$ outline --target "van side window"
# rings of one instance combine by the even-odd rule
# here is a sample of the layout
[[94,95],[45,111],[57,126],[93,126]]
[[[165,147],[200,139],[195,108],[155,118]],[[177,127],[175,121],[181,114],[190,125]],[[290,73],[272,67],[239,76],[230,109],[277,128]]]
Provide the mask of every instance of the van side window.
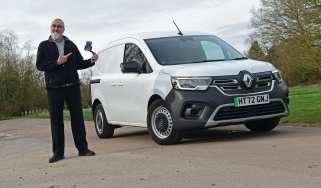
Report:
[[145,56],[138,46],[132,43],[129,43],[125,45],[124,56],[124,63],[127,63],[133,61],[137,61],[137,62],[142,64],[143,69],[143,73],[151,73],[152,71],[152,69],[147,60]]

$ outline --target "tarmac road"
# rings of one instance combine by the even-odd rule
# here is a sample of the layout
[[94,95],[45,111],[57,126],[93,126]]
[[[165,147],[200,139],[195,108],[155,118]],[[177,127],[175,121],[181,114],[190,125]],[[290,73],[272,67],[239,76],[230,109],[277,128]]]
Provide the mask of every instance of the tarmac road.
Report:
[[159,146],[152,141],[145,129],[128,127],[117,129],[113,139],[98,139],[92,122],[86,122],[87,136],[90,148],[96,151],[97,156],[91,157],[78,157],[72,140],[70,122],[65,121],[66,147],[66,159],[54,164],[49,164],[48,159],[51,154],[51,138],[48,119],[21,119],[0,121],[0,188],[25,187],[42,187],[46,188],[69,187],[73,188],[78,187],[92,188],[97,187],[142,188],[147,187],[204,188],[208,187],[245,188],[260,187],[275,188],[296,187],[300,188],[321,187],[321,128],[311,128],[287,125],[280,126],[270,133],[264,134],[255,134],[250,132],[242,126],[235,126],[218,128],[190,133],[180,144],[172,146]]

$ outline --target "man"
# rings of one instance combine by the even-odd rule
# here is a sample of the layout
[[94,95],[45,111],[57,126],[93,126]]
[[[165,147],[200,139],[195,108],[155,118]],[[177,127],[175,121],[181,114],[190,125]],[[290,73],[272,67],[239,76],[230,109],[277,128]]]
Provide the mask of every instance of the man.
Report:
[[96,153],[88,149],[88,145],[86,139],[86,134],[81,104],[80,85],[79,76],[76,70],[88,68],[94,65],[98,57],[94,52],[91,58],[92,59],[84,60],[77,47],[73,42],[63,35],[65,29],[64,22],[60,19],[54,19],[50,26],[51,34],[48,40],[43,41],[39,44],[36,63],[38,70],[45,72],[45,78],[48,100],[48,106],[51,122],[51,127],[53,150],[53,156],[49,159],[49,163],[56,162],[64,158],[64,125],[63,118],[64,100],[67,103],[71,118],[71,126],[75,145],[78,150],[80,156],[92,156]]

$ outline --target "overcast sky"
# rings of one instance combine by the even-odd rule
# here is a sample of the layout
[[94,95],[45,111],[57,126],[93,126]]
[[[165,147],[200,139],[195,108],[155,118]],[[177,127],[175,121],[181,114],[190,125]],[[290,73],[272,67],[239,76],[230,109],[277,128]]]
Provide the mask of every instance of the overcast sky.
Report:
[[[0,30],[7,29],[13,30],[19,37],[19,42],[31,41],[34,46],[38,46],[39,42],[48,38],[49,34],[49,25],[52,19],[58,17],[64,19],[66,28],[65,35],[76,43],[79,49],[83,49],[86,40],[92,40],[94,50],[98,51],[103,48],[110,41],[127,34],[140,32],[153,31],[159,31],[177,30],[172,23],[173,18],[177,23],[182,31],[189,30],[207,32],[214,34],[224,39],[242,52],[244,52],[248,47],[246,40],[250,31],[248,26],[251,16],[251,9],[259,7],[259,0],[164,0],[160,1],[150,0],[74,0],[76,1],[67,0],[10,0],[1,2],[0,21]],[[82,50],[84,56],[89,55]]]

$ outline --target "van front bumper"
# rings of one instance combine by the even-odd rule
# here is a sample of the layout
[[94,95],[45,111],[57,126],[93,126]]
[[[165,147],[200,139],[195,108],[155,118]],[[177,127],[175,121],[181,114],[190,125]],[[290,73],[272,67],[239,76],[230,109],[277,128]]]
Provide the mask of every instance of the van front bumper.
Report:
[[178,130],[199,129],[220,126],[236,124],[262,119],[277,118],[288,116],[288,105],[289,101],[288,96],[288,87],[283,83],[279,84],[275,84],[272,90],[264,92],[247,94],[241,96],[252,96],[264,94],[269,94],[270,100],[269,104],[240,107],[234,107],[234,97],[239,95],[228,95],[215,87],[210,87],[205,91],[193,91],[172,89],[168,96],[166,97],[165,101],[170,109],[174,120],[175,129]]

